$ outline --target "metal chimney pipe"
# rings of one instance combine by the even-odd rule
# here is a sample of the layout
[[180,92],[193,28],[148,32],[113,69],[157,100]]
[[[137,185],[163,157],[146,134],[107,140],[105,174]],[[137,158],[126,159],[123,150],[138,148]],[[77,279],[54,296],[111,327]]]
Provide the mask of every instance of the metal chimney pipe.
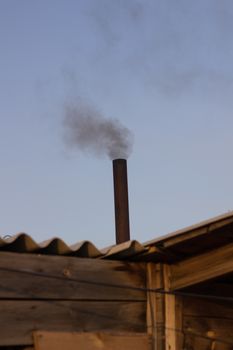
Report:
[[127,167],[127,161],[124,159],[113,159],[113,169],[114,191],[115,213],[116,244],[118,244],[130,240],[130,233],[129,216],[128,193]]

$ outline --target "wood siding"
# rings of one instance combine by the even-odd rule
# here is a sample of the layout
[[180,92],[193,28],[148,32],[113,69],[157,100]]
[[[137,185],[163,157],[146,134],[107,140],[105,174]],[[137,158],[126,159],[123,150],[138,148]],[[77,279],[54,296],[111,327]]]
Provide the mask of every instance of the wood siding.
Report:
[[98,333],[59,333],[39,332],[34,334],[35,344],[35,350],[78,350],[125,350],[129,349],[138,350],[151,350],[151,341],[150,337],[146,334],[131,333],[127,334],[120,334]]
[[229,303],[224,302],[205,300],[198,298],[192,299],[194,298],[183,297],[183,320],[184,348],[192,350],[204,350],[208,349],[225,350],[233,350],[233,303],[227,302]]
[[164,290],[163,272],[163,268],[162,264],[158,264],[148,263],[147,266],[147,286],[148,290],[147,297],[147,324],[148,332],[152,337],[152,346],[153,350],[165,350],[165,298],[164,294],[159,292],[155,292],[155,290]]
[[171,282],[170,280],[171,289],[178,289],[182,288],[215,278],[233,271],[233,243],[209,252],[183,261],[175,264],[171,266]]
[[118,261],[114,261],[91,259],[68,257],[38,255],[32,254],[23,254],[0,252],[0,299],[47,299],[58,300],[62,299],[77,300],[120,300],[139,301],[146,300],[146,293],[139,288],[145,288],[146,282],[146,266],[142,263],[126,263]]
[[80,258],[11,253],[1,252],[0,257],[0,346],[15,345],[29,345],[33,343],[32,335],[33,331],[38,330],[61,332],[80,332],[110,331],[119,332],[146,332],[146,294],[144,290],[146,281],[146,273],[145,264],[138,264],[113,261]]

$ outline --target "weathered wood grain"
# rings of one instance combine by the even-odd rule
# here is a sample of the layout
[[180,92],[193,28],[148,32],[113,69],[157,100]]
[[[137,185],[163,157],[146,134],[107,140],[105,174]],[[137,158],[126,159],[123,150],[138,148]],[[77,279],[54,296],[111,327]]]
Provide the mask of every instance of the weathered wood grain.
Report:
[[190,343],[193,347],[199,345],[199,350],[206,349],[205,345],[209,344],[209,348],[211,348],[211,344],[215,342],[216,349],[233,349],[233,303],[208,300],[197,298],[191,298],[185,297],[183,300],[183,331],[185,335],[185,344]]
[[[15,299],[40,299],[107,300],[146,300],[146,292],[139,290],[134,290],[133,288],[145,288],[146,282],[146,268],[144,263],[127,263],[115,261],[57,256],[50,256],[42,255],[0,252],[0,298]],[[130,285],[133,289],[127,288]]]
[[208,337],[208,338],[219,339],[225,342],[231,343],[233,348],[233,336],[232,332],[233,328],[233,320],[217,318],[217,319],[206,317],[192,317],[184,316],[184,332],[189,333],[197,334],[197,338]]
[[[167,293],[165,296],[165,336],[166,340],[165,342],[166,346],[166,350],[181,350],[183,341],[182,326],[182,300],[180,297]],[[164,264],[163,268],[164,284],[164,288],[168,293],[171,289],[170,280],[171,282],[171,271],[169,265]]]
[[149,290],[164,289],[163,280],[163,273],[162,264],[158,264],[148,263],[147,266],[147,288],[149,289],[147,295],[147,322],[148,334],[152,335],[153,345],[153,350],[165,350],[165,319],[164,298],[164,294],[154,292]]
[[33,343],[32,336],[33,332],[37,330],[41,330],[59,332],[94,332],[98,331],[123,332],[146,332],[146,302],[102,302],[60,301],[53,302],[39,301],[1,301],[0,303],[0,346],[13,345],[29,345]]
[[[175,245],[181,243],[187,239],[187,238],[190,240],[199,236],[203,236],[222,228],[223,227],[229,225],[233,222],[233,218],[231,217],[225,217],[224,219],[223,215],[221,219],[220,216],[217,221],[213,222],[213,219],[208,220],[199,224],[191,226],[188,228],[178,231],[174,234],[174,233],[167,236],[165,241],[163,245],[165,248],[174,246]],[[221,240],[221,237],[219,237],[219,240]]]
[[233,319],[233,304],[232,302],[224,301],[213,300],[204,298],[198,298],[197,296],[191,297],[193,296],[186,296],[184,297],[183,298],[183,313],[185,316],[202,317],[207,317],[205,316],[216,318],[228,318]]
[[171,277],[170,282],[171,290],[173,290],[190,286],[228,273],[233,272],[233,244],[230,244],[223,247],[195,257],[188,259],[176,264],[171,265]]
[[39,332],[34,333],[35,350],[78,350],[118,350],[122,349],[143,350],[151,350],[151,346],[150,337],[146,334],[120,334],[98,333],[61,333]]

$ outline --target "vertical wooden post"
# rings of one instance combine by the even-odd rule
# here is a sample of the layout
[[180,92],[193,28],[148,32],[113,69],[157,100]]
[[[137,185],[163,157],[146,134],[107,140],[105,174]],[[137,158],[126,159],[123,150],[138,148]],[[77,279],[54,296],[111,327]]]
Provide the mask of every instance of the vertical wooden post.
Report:
[[[166,350],[181,350],[183,341],[182,326],[182,301],[181,297],[170,294],[165,294],[165,338]],[[166,293],[170,291],[170,265],[163,265],[164,279],[164,287]]]
[[164,309],[164,294],[157,292],[151,290],[163,289],[163,271],[162,264],[158,264],[148,263],[147,266],[147,287],[149,290],[147,294],[147,326],[148,332],[152,337],[153,350],[165,350],[165,341],[164,324],[165,320]]

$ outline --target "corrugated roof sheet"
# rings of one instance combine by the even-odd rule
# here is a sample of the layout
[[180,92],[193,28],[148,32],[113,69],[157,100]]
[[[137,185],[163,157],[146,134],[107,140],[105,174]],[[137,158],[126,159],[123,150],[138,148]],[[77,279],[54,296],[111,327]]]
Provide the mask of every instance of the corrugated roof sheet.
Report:
[[130,241],[99,250],[95,245],[88,241],[81,241],[69,247],[62,239],[55,238],[39,243],[35,242],[29,235],[23,233],[10,237],[0,238],[0,251],[8,251],[20,253],[48,254],[57,255],[64,255],[91,258],[97,258],[117,260],[150,261],[170,261],[179,260],[187,257],[215,247],[220,246],[233,241],[233,211],[228,213],[197,224],[142,244],[135,240]]
[[67,245],[62,239],[58,238],[53,238],[49,240],[39,243],[35,242],[30,236],[24,233],[20,233],[11,237],[9,236],[5,238],[0,238],[0,251],[8,251],[22,253],[48,254],[57,255],[67,255],[80,257],[93,258],[117,258],[119,255],[123,258],[129,258],[133,255],[144,252],[147,250],[144,246],[135,240],[126,242],[122,244],[117,245],[101,250],[97,249],[94,244],[88,241],[82,241],[70,246]]

